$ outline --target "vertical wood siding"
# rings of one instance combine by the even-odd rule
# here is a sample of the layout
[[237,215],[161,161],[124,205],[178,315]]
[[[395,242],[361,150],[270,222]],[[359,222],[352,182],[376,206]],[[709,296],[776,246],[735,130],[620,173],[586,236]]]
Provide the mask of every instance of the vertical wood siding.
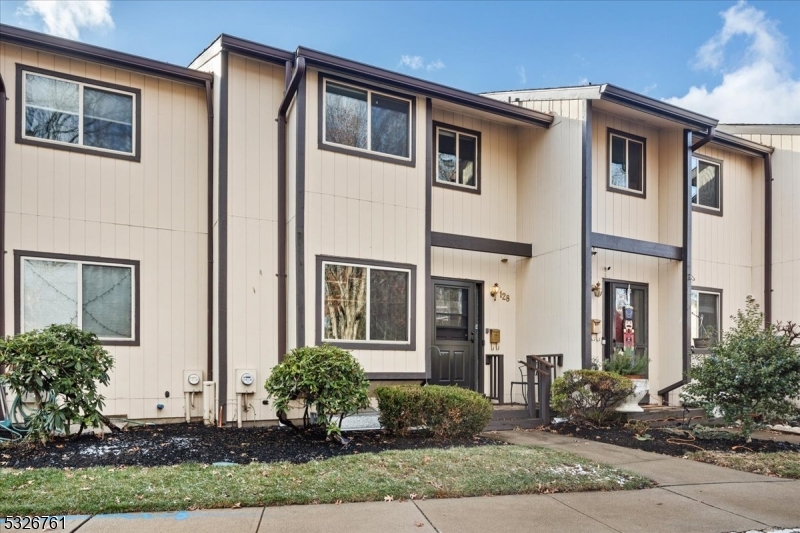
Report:
[[[205,369],[207,351],[207,154],[205,89],[0,42],[0,71],[8,89],[6,220],[6,287],[7,331],[14,331],[13,249],[139,260],[141,265],[140,346],[107,348],[116,360],[109,387],[101,389],[107,399],[104,412],[138,418],[183,417],[182,381],[184,368]],[[142,89],[141,163],[25,145],[15,144],[16,63]],[[160,402],[166,406],[160,412],[155,406]]]
[[425,118],[425,98],[416,97],[416,124],[413,148],[416,154],[416,165],[412,167],[367,159],[362,157],[318,149],[319,76],[316,70],[310,68],[307,72],[307,94],[305,203],[305,267],[306,345],[314,345],[317,320],[315,296],[319,282],[316,278],[316,256],[323,255],[411,264],[417,265],[416,300],[416,351],[378,350],[352,350],[367,372],[425,372],[425,367],[425,289],[425,151],[426,143]]

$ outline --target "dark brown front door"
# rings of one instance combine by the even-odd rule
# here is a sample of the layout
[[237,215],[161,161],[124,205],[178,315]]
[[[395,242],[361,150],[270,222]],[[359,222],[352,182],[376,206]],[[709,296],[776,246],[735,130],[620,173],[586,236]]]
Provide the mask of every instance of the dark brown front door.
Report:
[[431,383],[439,385],[454,385],[474,390],[478,387],[476,374],[479,350],[477,340],[480,323],[476,284],[470,282],[434,280],[433,344],[435,348],[428,351],[431,358]]
[[604,358],[608,359],[612,353],[624,349],[624,337],[625,309],[628,305],[632,307],[634,336],[634,349],[636,356],[642,357],[646,355],[648,347],[648,285],[616,281],[607,281],[605,289],[606,301],[606,307],[604,315],[605,327],[604,342]]

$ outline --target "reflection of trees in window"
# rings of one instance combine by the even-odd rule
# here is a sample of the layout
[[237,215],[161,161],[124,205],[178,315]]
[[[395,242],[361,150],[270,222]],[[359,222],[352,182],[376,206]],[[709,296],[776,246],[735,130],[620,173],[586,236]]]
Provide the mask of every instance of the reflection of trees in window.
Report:
[[437,181],[444,183],[463,185],[470,188],[477,188],[477,175],[478,137],[462,132],[453,131],[443,128],[437,128]]
[[325,309],[325,338],[343,340],[366,340],[366,289],[367,283],[366,268],[344,265],[326,264],[324,269]]
[[410,272],[402,270],[392,270],[373,267],[324,263],[322,284],[324,293],[323,306],[323,324],[324,340],[358,340],[402,342],[409,340],[409,318]]
[[[133,153],[133,95],[97,89],[78,83],[27,73],[25,77],[25,136],[130,153]],[[82,120],[80,106],[81,99],[83,101]]]
[[692,168],[692,203],[702,206],[717,209],[719,208],[719,165],[694,158],[693,157]]
[[373,268],[370,272],[370,340],[401,341],[408,341],[408,328],[409,276],[408,272],[383,270]]
[[610,135],[610,148],[611,152],[610,165],[610,183],[612,187],[624,188],[639,192],[643,191],[644,163],[644,143],[616,135]]
[[409,157],[409,124],[408,119],[409,105],[407,101],[398,100],[381,95],[372,95],[372,150],[402,157]]
[[326,81],[324,106],[325,116],[325,128],[324,137],[326,142],[407,158],[410,153],[410,130],[409,126],[410,106],[408,101],[390,97],[367,90],[358,89]]
[[84,92],[84,145],[126,152],[132,152],[132,130],[133,100],[131,96],[94,89],[86,88]]
[[438,137],[438,171],[437,180],[449,183],[456,183],[457,176],[456,173],[456,134],[452,132],[440,129]]
[[328,142],[367,149],[367,93],[346,87],[328,83],[326,89],[325,114],[325,138]]

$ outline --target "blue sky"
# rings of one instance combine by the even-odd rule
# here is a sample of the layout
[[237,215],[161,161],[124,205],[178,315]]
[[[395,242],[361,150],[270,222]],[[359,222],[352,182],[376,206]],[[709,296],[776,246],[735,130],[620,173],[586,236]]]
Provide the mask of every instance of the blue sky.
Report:
[[292,50],[301,45],[475,92],[608,82],[705,113],[728,122],[800,122],[800,1],[760,2],[590,2],[304,2],[182,1],[18,2],[0,1],[0,20],[5,23],[77,39],[102,46],[185,66],[221,32]]

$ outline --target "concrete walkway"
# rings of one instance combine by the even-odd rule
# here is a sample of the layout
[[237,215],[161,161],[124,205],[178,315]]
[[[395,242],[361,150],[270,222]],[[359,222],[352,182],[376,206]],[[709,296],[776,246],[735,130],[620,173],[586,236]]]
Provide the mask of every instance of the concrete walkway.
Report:
[[416,501],[257,508],[167,513],[148,513],[70,517],[67,530],[83,533],[106,532],[125,533],[134,532],[195,533],[220,532],[265,533],[274,531],[304,533],[343,531],[350,533],[437,532],[480,533],[523,532],[646,532],[651,533],[768,531],[774,528],[800,528],[800,481],[777,479],[696,462],[538,431],[530,432],[502,432],[494,437],[519,445],[536,445],[573,453],[644,475],[658,482],[659,488],[636,491],[600,492],[486,497]]

